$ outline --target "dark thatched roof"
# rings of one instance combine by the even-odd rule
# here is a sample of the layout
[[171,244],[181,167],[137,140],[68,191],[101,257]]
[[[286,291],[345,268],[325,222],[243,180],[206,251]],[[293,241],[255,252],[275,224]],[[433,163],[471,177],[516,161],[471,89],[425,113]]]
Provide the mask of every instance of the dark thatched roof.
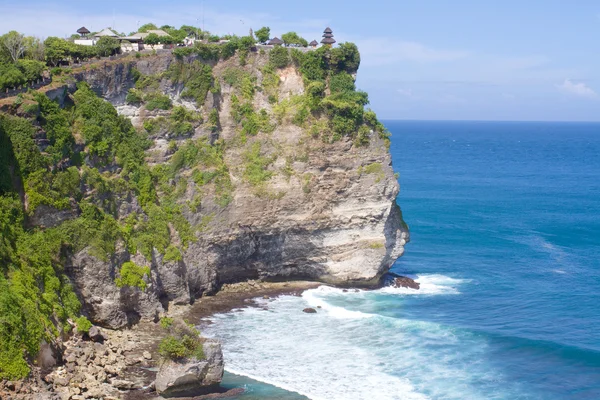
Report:
[[319,43],[315,40],[314,40],[308,45],[313,46],[317,46],[318,44]]
[[87,28],[83,27],[82,27],[77,30],[77,33],[82,34],[89,34],[90,32]]
[[336,40],[331,37],[327,37],[322,39],[321,43],[326,44],[332,44],[336,43]]
[[327,27],[324,31],[324,33],[329,34],[333,33],[332,32],[331,28],[329,27]]
[[282,40],[276,37],[275,37],[269,41],[268,44],[269,45],[282,45],[285,43]]

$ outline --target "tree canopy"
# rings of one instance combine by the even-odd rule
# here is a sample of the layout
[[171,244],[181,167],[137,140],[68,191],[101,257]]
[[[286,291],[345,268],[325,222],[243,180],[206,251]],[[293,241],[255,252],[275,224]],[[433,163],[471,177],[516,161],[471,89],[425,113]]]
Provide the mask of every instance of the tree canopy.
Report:
[[138,28],[138,32],[145,33],[150,30],[157,30],[158,28],[155,24],[151,23],[146,23]]
[[267,42],[270,38],[270,28],[268,27],[262,27],[254,33],[258,42],[263,44]]
[[304,47],[308,47],[308,42],[303,38],[299,36],[296,32],[290,32],[283,34],[281,38],[286,46]]
[[96,44],[98,55],[103,56],[109,56],[118,53],[120,49],[120,45],[119,41],[115,38],[111,37],[105,37],[100,38]]

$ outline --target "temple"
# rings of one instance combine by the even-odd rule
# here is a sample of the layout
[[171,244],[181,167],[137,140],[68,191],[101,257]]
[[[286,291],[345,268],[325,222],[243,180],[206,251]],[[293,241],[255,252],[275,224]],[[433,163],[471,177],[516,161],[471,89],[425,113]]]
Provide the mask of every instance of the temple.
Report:
[[336,43],[336,41],[333,37],[333,34],[331,28],[327,27],[324,31],[323,38],[321,41],[322,44],[327,45],[332,45]]

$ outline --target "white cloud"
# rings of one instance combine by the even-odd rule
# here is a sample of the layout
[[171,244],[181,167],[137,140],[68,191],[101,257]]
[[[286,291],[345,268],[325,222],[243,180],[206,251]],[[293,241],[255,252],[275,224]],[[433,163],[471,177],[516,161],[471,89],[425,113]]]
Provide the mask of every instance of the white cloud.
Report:
[[577,83],[569,79],[565,79],[563,83],[555,86],[561,91],[568,94],[588,98],[597,98],[598,94],[592,89],[582,82]]
[[400,61],[408,61],[422,63],[444,62],[457,60],[466,57],[469,53],[461,51],[437,49],[415,42],[383,37],[379,38],[371,38],[355,40],[361,52],[361,56],[366,65],[371,65],[375,66],[382,65],[394,64]]

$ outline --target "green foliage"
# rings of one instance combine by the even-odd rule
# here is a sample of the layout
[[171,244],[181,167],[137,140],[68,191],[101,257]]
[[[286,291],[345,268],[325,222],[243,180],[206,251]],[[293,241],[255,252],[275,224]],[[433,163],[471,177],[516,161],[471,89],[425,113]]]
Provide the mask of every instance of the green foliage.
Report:
[[147,94],[144,98],[145,102],[145,106],[147,110],[152,111],[158,109],[165,110],[169,110],[172,106],[172,101],[169,96],[156,92]]
[[359,167],[358,172],[359,175],[365,174],[369,174],[376,175],[376,183],[378,183],[383,179],[385,178],[385,173],[384,175],[383,167],[381,163],[376,162],[368,165]]
[[152,46],[161,43],[161,37],[159,36],[155,33],[152,33],[148,34],[144,39],[144,43]]
[[288,66],[290,62],[289,52],[286,48],[279,46],[275,46],[269,53],[269,61],[271,65],[275,68],[284,68]]
[[144,279],[145,277],[150,278],[150,267],[146,266],[139,266],[133,262],[129,261],[122,265],[119,273],[119,277],[115,279],[115,283],[117,287],[136,287],[144,291],[148,285]]
[[342,72],[331,75],[329,84],[332,95],[333,94],[352,92],[355,92],[355,87],[354,80],[351,75],[345,72]]
[[119,53],[120,51],[120,45],[119,41],[115,38],[106,36],[102,36],[96,43],[97,52],[99,56],[104,57]]
[[231,67],[227,67],[224,71],[222,75],[223,80],[229,85],[241,91],[242,83],[246,79],[250,79],[249,73],[239,68]]
[[360,54],[357,47],[354,43],[340,43],[338,47],[331,49],[330,65],[332,69],[339,71],[345,71],[349,73],[354,73],[358,70],[360,63]]
[[135,88],[141,90],[145,91],[149,90],[153,90],[155,91],[159,89],[160,85],[160,80],[157,76],[151,75],[141,75],[141,73],[136,81]]
[[182,60],[182,59],[191,55],[194,54],[194,49],[190,47],[179,47],[173,50],[173,54],[177,59]]
[[208,121],[208,127],[210,128],[211,132],[216,132],[218,131],[220,126],[219,115],[218,111],[216,108],[212,108],[209,114]]
[[160,341],[159,346],[159,352],[160,356],[166,359],[177,359],[182,358],[189,352],[183,341],[176,338],[172,336],[167,336]]
[[126,102],[129,104],[138,104],[142,102],[143,100],[143,95],[139,90],[132,88],[128,91],[126,98]]
[[163,259],[164,262],[177,261],[181,261],[183,258],[181,253],[179,249],[173,245],[169,245],[166,250]]
[[276,160],[277,156],[271,156],[269,157],[261,155],[261,146],[260,142],[255,142],[248,150],[243,153],[244,165],[244,169],[243,176],[246,181],[253,186],[258,186],[263,184],[272,177],[273,172],[267,170],[268,166],[272,164]]
[[268,27],[263,27],[258,30],[254,32],[258,42],[263,44],[267,42],[269,40],[270,36],[270,28]]
[[194,99],[199,107],[203,105],[209,90],[214,86],[214,79],[212,73],[212,68],[208,65],[195,60],[191,63],[179,62],[174,63],[170,66],[166,76],[174,82],[184,84],[184,90],[180,96],[187,98]]
[[173,318],[167,317],[162,317],[159,322],[161,327],[164,329],[167,329],[172,326],[174,321]]
[[75,321],[78,332],[83,333],[88,333],[90,328],[92,327],[92,323],[84,316],[81,316],[75,319]]
[[158,28],[155,24],[151,23],[146,23],[139,27],[138,32],[143,33],[145,33],[149,31],[150,30],[157,30]]
[[296,32],[289,32],[284,34],[283,34],[281,38],[286,46],[299,46],[306,47],[308,46],[308,42],[303,38],[299,36]]
[[264,92],[268,96],[272,96],[276,99],[273,103],[277,102],[277,96],[278,98],[280,79],[278,75],[277,75],[273,66],[269,64],[262,69],[262,80],[261,85]]
[[[218,61],[221,56],[221,53],[225,51],[226,46],[221,49],[219,45],[215,44],[205,44],[197,41],[194,45],[194,51],[202,60],[207,62],[210,61]],[[235,47],[232,52],[235,53]],[[223,58],[229,58],[225,57],[223,54]]]
[[175,360],[185,358],[194,358],[201,360],[205,358],[203,347],[203,340],[200,336],[200,332],[194,327],[179,320],[171,320],[169,324],[165,324],[164,328],[168,331],[168,335],[160,341],[158,351],[160,356],[166,360]]

